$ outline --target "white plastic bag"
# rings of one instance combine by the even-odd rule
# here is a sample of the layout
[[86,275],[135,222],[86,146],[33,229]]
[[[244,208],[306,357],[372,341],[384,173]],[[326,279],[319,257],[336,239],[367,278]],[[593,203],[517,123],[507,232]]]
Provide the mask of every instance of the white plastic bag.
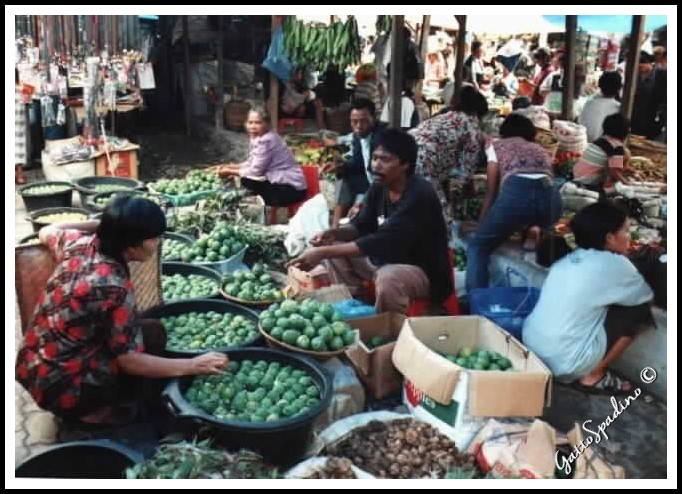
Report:
[[296,256],[305,250],[311,238],[316,234],[329,228],[329,211],[326,199],[322,194],[318,194],[304,203],[295,215],[289,222],[288,227],[288,234],[284,242],[285,247],[290,256]]

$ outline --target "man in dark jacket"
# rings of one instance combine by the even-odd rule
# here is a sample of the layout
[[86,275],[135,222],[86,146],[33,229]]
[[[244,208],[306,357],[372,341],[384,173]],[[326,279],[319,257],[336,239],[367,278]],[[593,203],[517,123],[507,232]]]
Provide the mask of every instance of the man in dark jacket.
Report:
[[333,282],[347,285],[354,296],[362,295],[363,281],[373,280],[376,288],[376,308],[378,312],[392,311],[405,314],[411,301],[418,299],[429,299],[434,307],[442,312],[442,304],[453,292],[452,274],[448,259],[448,234],[439,199],[430,183],[416,173],[417,145],[413,137],[401,130],[388,129],[378,137],[372,163],[373,182],[366,195],[362,209],[349,225],[324,231],[311,238],[312,246],[289,264],[309,271],[325,259]]
[[353,133],[351,146],[352,152],[350,159],[341,164],[329,163],[323,167],[323,172],[335,172],[340,179],[337,197],[337,204],[334,211],[333,224],[334,228],[338,227],[340,219],[346,216],[352,207],[362,204],[364,196],[372,180],[371,175],[371,155],[374,150],[376,141],[381,131],[375,120],[375,106],[373,102],[367,99],[360,98],[353,101],[351,108],[350,121]]

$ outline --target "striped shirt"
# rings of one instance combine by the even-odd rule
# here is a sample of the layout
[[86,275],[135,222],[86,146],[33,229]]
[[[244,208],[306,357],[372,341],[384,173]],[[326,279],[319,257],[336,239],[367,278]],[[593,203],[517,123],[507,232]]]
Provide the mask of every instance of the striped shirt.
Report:
[[624,165],[624,151],[623,142],[617,139],[608,136],[604,136],[591,143],[588,145],[582,156],[576,163],[573,170],[574,177],[574,181],[583,185],[600,186],[607,186],[611,185],[608,181],[608,169],[623,169]]

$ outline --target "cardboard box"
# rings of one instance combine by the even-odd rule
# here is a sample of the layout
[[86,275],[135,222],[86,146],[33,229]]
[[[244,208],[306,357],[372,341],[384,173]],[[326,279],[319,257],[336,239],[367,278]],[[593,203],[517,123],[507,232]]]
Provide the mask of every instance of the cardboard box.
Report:
[[138,157],[137,152],[138,146],[132,146],[124,150],[116,151],[110,151],[109,156],[111,160],[111,167],[113,170],[113,174],[111,173],[108,159],[106,154],[104,153],[95,159],[95,174],[98,176],[113,176],[138,179]]
[[363,384],[374,398],[380,399],[400,391],[404,379],[392,363],[392,355],[396,342],[392,341],[373,349],[368,348],[365,343],[374,336],[380,336],[388,340],[396,340],[406,319],[404,315],[396,313],[383,313],[370,317],[351,319],[347,321],[354,329],[358,329],[360,333],[360,343],[346,350],[346,355],[349,359]]
[[300,293],[311,292],[324,287],[330,286],[331,283],[328,271],[324,266],[319,265],[309,271],[304,271],[292,266],[288,268],[288,282]]
[[[403,389],[403,400],[413,415],[432,424],[455,441],[459,448],[465,447],[485,422],[484,417],[533,417],[542,415],[544,407],[549,404],[551,396],[551,373],[538,357],[531,352],[508,333],[487,319],[476,316],[460,316],[456,317],[436,317],[410,318],[406,320],[395,347],[392,358],[394,364],[405,378]],[[511,360],[514,371],[480,371],[465,369],[454,364],[438,353],[456,354],[464,347],[480,350],[496,351]]]

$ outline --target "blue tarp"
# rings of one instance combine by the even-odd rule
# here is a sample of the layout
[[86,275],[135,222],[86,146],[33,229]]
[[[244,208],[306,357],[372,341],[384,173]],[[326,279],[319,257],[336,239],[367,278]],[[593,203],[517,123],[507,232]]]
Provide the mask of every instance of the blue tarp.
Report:
[[[617,33],[630,33],[632,29],[632,15],[578,15],[578,28],[585,31],[592,32]],[[667,16],[655,15],[650,16],[645,16],[645,31],[651,31],[667,25]],[[565,15],[545,15],[544,17],[548,22],[559,25],[565,26]]]

